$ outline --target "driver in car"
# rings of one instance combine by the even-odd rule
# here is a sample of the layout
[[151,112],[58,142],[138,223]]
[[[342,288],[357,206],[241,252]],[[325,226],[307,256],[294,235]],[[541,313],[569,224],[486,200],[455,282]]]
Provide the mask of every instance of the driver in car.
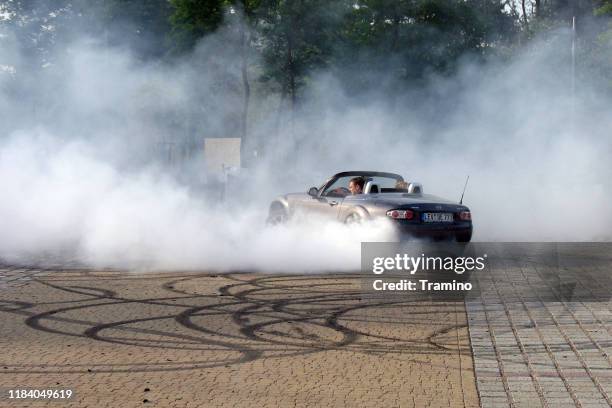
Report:
[[361,194],[362,194],[365,183],[365,179],[362,177],[353,177],[349,182],[348,188],[352,195]]
[[344,187],[338,187],[330,191],[329,195],[336,197],[344,197],[350,194],[354,195],[358,194],[362,194],[365,183],[365,179],[358,176],[353,178],[349,181],[348,188]]

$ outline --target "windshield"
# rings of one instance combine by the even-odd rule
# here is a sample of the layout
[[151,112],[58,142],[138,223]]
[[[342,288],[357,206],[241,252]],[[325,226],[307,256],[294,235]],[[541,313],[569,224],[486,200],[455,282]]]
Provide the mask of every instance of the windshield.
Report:
[[344,177],[340,177],[331,184],[323,191],[322,196],[333,197],[343,197],[350,194],[348,187],[350,181],[354,176],[346,176]]

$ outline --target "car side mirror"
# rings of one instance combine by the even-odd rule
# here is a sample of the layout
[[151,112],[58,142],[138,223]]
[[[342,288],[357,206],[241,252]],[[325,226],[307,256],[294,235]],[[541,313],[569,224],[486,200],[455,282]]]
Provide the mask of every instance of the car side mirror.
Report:
[[316,197],[318,195],[318,191],[319,192],[317,187],[311,187],[308,191],[308,195],[313,196],[311,197]]

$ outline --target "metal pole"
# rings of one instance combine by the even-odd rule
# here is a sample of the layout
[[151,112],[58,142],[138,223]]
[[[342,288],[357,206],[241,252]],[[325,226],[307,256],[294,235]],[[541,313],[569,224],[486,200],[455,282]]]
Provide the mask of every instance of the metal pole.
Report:
[[572,19],[572,44],[571,48],[572,60],[572,69],[571,73],[572,77],[571,78],[572,99],[576,98],[575,97],[575,83],[576,61],[576,57],[575,53],[576,49],[576,20],[575,15]]
[[572,34],[571,57],[571,102],[571,121],[570,125],[571,127],[571,131],[573,134],[575,129],[576,105],[576,19],[574,15],[572,18]]

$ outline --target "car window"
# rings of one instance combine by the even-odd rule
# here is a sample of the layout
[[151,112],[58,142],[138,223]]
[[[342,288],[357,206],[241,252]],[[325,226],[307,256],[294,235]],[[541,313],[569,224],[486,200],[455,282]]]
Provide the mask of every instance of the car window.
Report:
[[333,197],[344,197],[350,194],[348,187],[350,180],[355,176],[347,176],[339,178],[327,188],[323,191],[322,196]]

